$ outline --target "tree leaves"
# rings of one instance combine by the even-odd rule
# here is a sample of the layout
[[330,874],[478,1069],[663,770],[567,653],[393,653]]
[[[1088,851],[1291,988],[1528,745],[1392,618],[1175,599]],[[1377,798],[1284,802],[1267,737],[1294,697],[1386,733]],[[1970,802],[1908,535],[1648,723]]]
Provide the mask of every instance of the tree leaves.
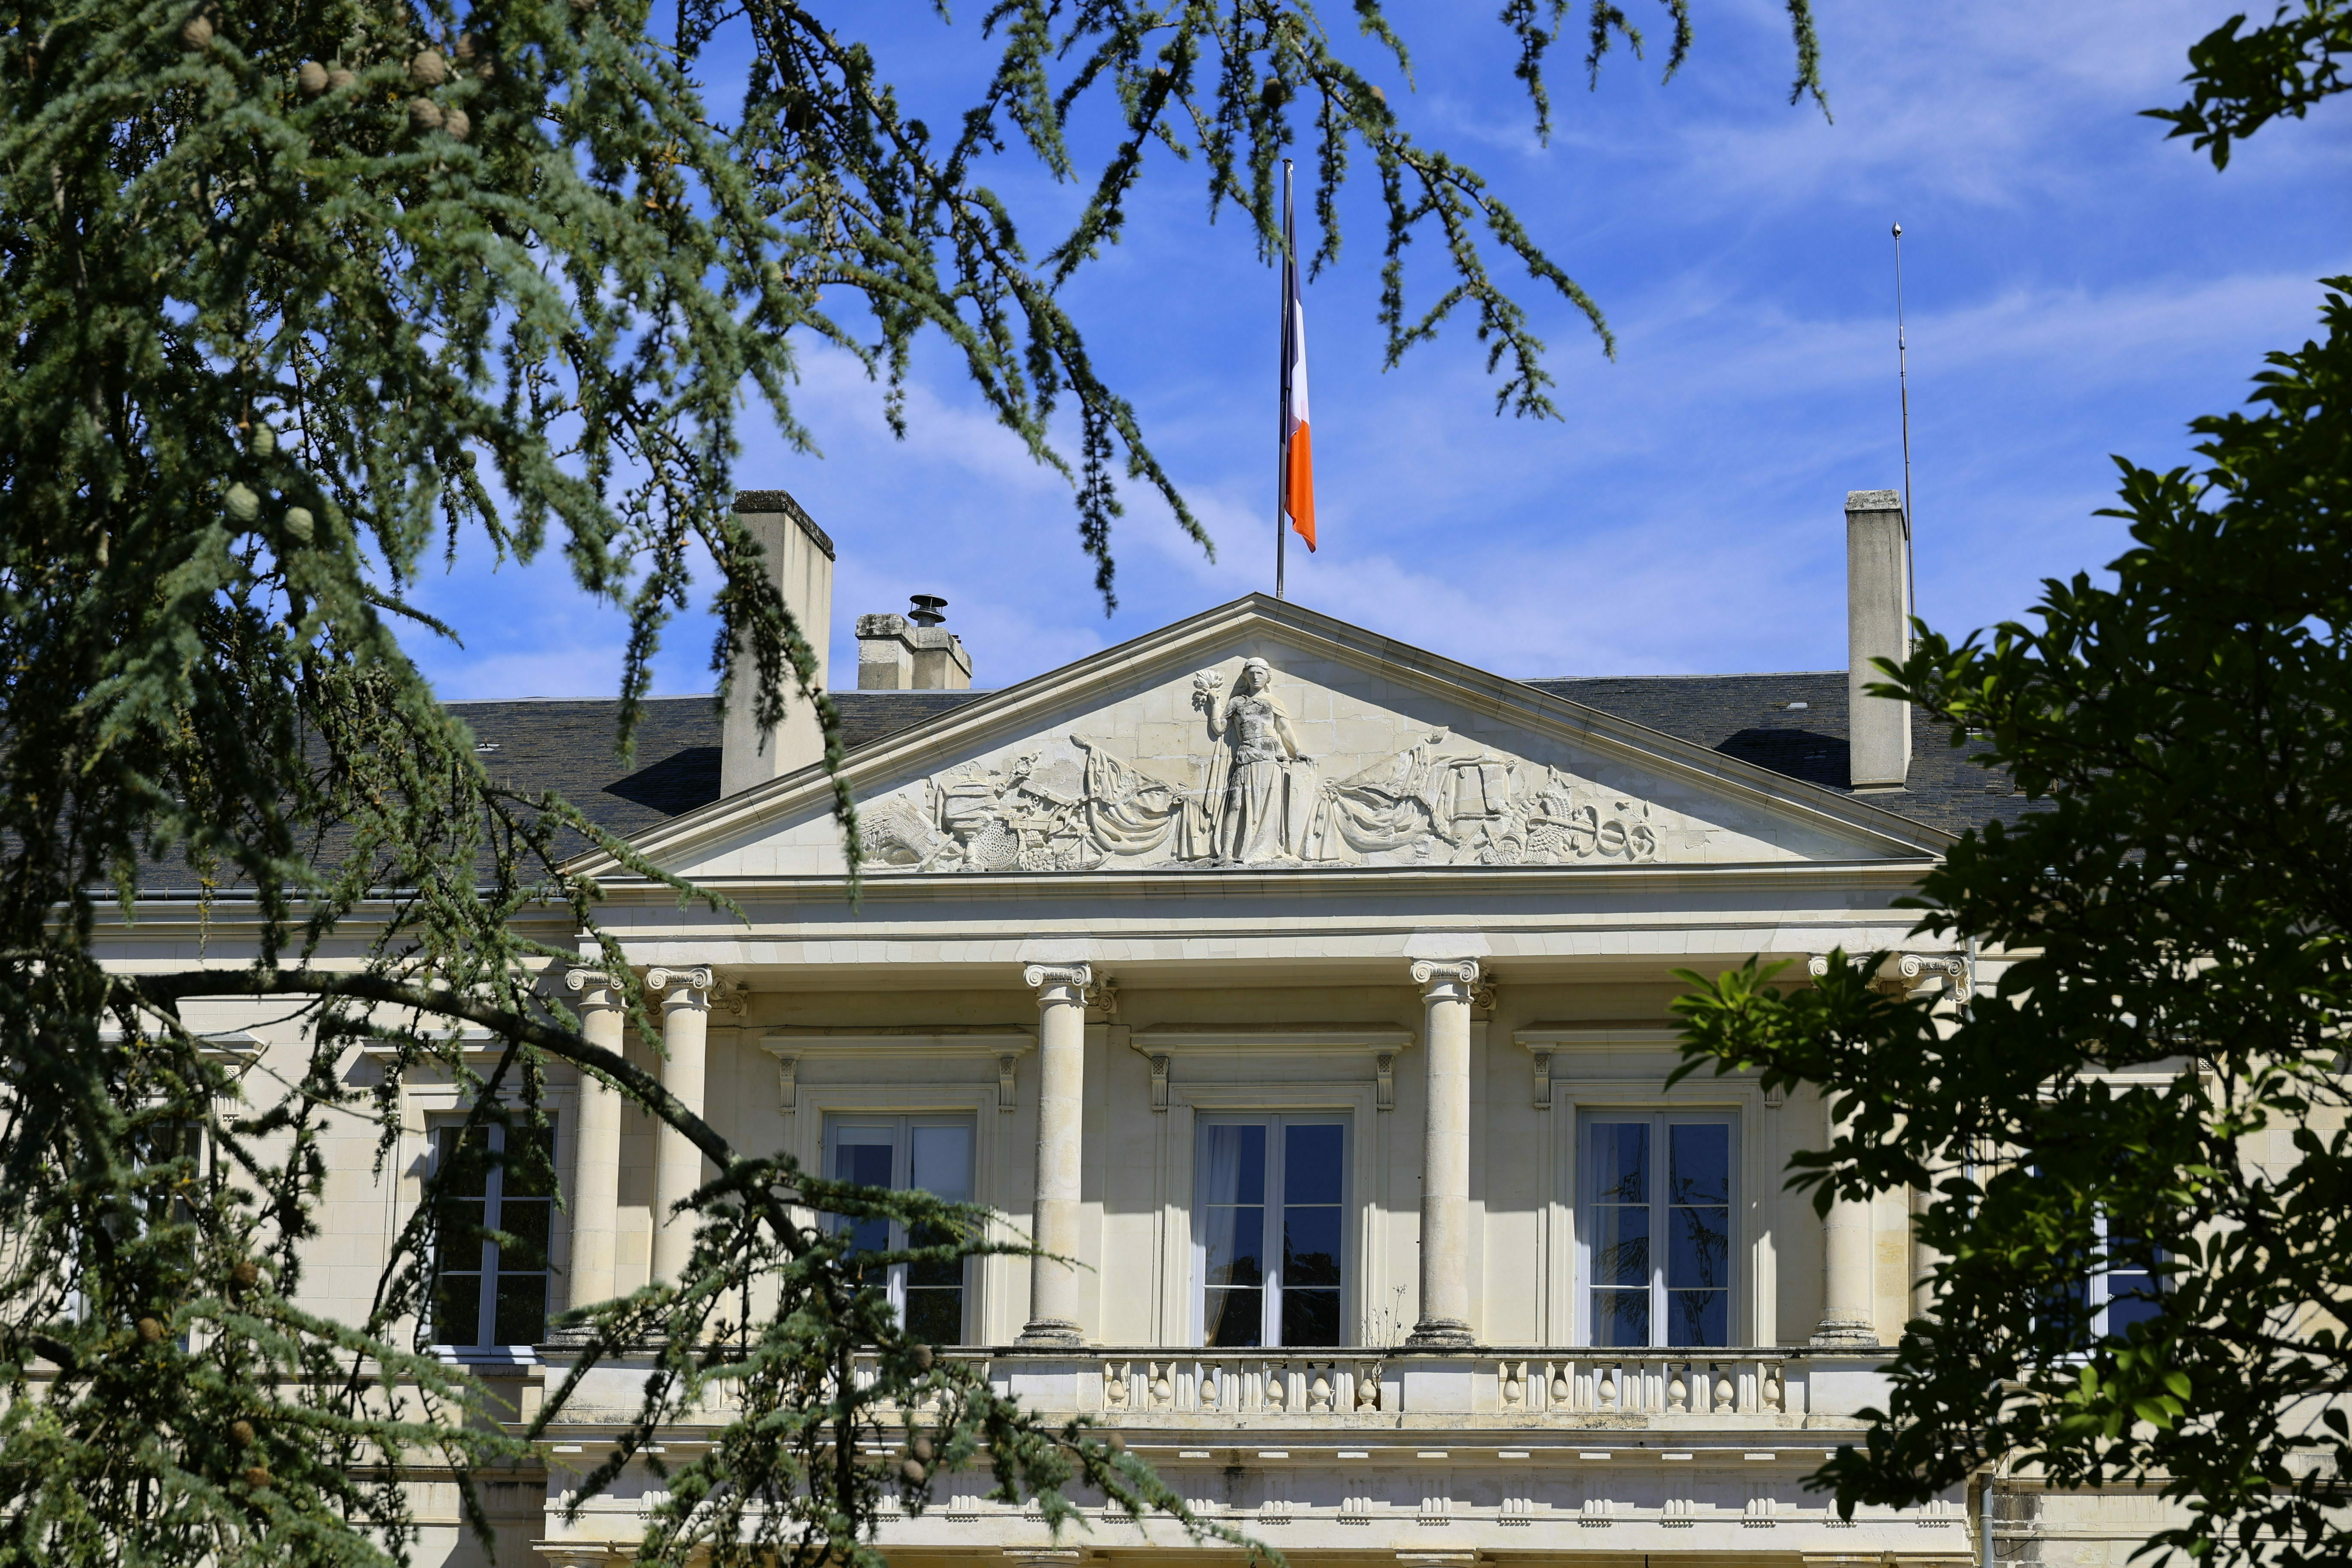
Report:
[[[1934,1316],[1911,1321],[1889,1367],[1894,1396],[1860,1448],[1845,1449],[1815,1477],[1841,1503],[1920,1501],[1995,1463],[2029,1464],[2062,1488],[2119,1480],[2161,1487],[2189,1518],[2156,1539],[2212,1561],[2319,1563],[2352,1549],[2333,1482],[2352,1462],[2337,1405],[2352,1390],[2352,1357],[2336,1328],[2352,1310],[2352,1097],[2341,1046],[2352,1005],[2346,888],[2352,883],[2352,279],[2332,279],[2323,305],[2324,338],[2270,356],[2247,412],[2197,420],[2200,468],[2120,468],[2134,548],[2110,566],[2114,583],[2050,582],[2032,624],[2008,623],[1957,646],[1928,631],[1879,691],[1913,700],[2039,798],[2044,808],[1964,837],[1914,899],[1921,938],[1982,952],[1998,983],[1942,1010],[1872,989],[1885,953],[1851,967],[1837,954],[1815,988],[1786,994],[1752,963],[1684,998],[1686,1064],[1762,1068],[1769,1085],[1818,1084],[1847,1122],[1828,1149],[1798,1155],[1799,1183],[1854,1196],[1907,1186],[1935,1194],[1914,1225],[1934,1256]],[[2136,1321],[2099,1317],[2091,1287],[2121,1277],[2155,1285]]]
[[[469,552],[525,562],[560,552],[582,595],[627,618],[616,747],[626,753],[668,619],[705,590],[719,611],[719,700],[741,681],[761,724],[813,703],[836,769],[841,740],[813,647],[731,509],[746,400],[805,452],[793,396],[802,346],[833,344],[877,375],[894,426],[920,334],[942,334],[1001,424],[1066,479],[1107,607],[1125,485],[1144,485],[1208,543],[1062,300],[1063,286],[1120,235],[1150,153],[1167,152],[1279,246],[1271,170],[1307,126],[1315,137],[1321,264],[1339,255],[1338,197],[1351,148],[1373,156],[1388,231],[1383,306],[1391,360],[1467,306],[1513,409],[1550,413],[1536,318],[1488,269],[1497,250],[1606,333],[1598,310],[1468,168],[1422,144],[1297,0],[1001,3],[982,19],[996,70],[960,117],[910,118],[874,53],[794,0],[26,0],[0,63],[0,1555],[16,1562],[363,1564],[401,1561],[418,1536],[406,1482],[421,1470],[453,1481],[463,1518],[488,1542],[475,1478],[530,1450],[491,1419],[489,1393],[426,1344],[444,1175],[428,1174],[356,1322],[303,1307],[338,1125],[373,1126],[379,1180],[401,1179],[405,1081],[442,1074],[471,1100],[468,1122],[545,1134],[550,1068],[598,1077],[693,1141],[716,1168],[688,1279],[583,1311],[584,1362],[663,1345],[626,1456],[706,1394],[732,1403],[709,1458],[681,1470],[647,1560],[874,1562],[869,1537],[886,1486],[917,1507],[941,1470],[984,1454],[998,1487],[1063,1520],[1074,1479],[1205,1530],[1133,1459],[1029,1415],[901,1333],[806,1205],[873,1206],[986,1250],[968,1214],[814,1184],[784,1163],[745,1157],[623,1055],[588,1042],[551,980],[585,957],[603,965],[639,1037],[658,1039],[627,953],[595,918],[603,889],[571,868],[585,848],[720,912],[734,906],[653,866],[562,799],[503,779],[406,658],[397,630],[455,634],[414,606],[415,583]],[[1008,150],[1080,180],[1087,95],[1115,110],[1109,147],[1067,232],[1035,248],[985,176]],[[239,1060],[205,1034],[202,1009],[228,997],[283,1007],[263,1061]],[[857,1457],[918,1396],[940,1401],[921,1479]],[[1404,247],[1441,233],[1437,304],[1407,321]],[[731,122],[701,76],[748,39],[752,65]],[[1369,0],[1358,25],[1402,66],[1402,46]],[[488,1058],[460,1048],[461,1026],[499,1043]],[[1542,104],[1538,50],[1519,73]],[[1799,2],[1800,76],[1814,72]]]
[[2236,15],[2190,47],[2192,97],[2178,109],[2143,110],[2146,116],[2173,123],[2172,137],[2190,137],[2192,149],[2209,152],[2217,171],[2227,167],[2232,146],[2276,117],[2303,118],[2314,105],[2352,86],[2346,79],[2341,58],[2352,51],[2352,6],[2340,0],[2302,0],[2300,11],[2292,4],[2280,4],[2270,24],[2242,34],[2247,17]]

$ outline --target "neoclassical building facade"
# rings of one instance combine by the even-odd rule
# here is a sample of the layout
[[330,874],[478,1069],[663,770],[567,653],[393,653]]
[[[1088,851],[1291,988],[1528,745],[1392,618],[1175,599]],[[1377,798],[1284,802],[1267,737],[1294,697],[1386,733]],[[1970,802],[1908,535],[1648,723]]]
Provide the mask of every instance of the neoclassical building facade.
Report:
[[[1045,1411],[1097,1416],[1203,1510],[1307,1562],[1409,1564],[1681,1559],[1787,1564],[2124,1560],[2154,1521],[2137,1497],[2040,1499],[2008,1482],[1845,1521],[1800,1484],[1883,1395],[1876,1366],[1917,1304],[1906,1194],[1817,1213],[1781,1186],[1788,1155],[1825,1138],[1822,1104],[1738,1078],[1693,1077],[1673,1087],[1675,973],[1783,959],[1797,984],[1818,954],[1892,950],[1883,984],[1958,995],[1990,978],[1971,954],[1920,947],[1895,903],[1962,830],[2024,803],[1842,673],[1617,679],[1507,679],[1282,601],[1252,595],[1015,686],[972,689],[984,666],[920,599],[914,615],[861,617],[858,687],[839,691],[867,870],[856,901],[809,721],[768,734],[698,699],[656,702],[633,773],[612,777],[610,705],[582,701],[464,704],[487,758],[520,784],[561,789],[665,868],[728,893],[740,921],[601,864],[606,923],[661,1002],[662,1055],[626,1037],[601,973],[551,973],[596,1037],[642,1061],[740,1148],[789,1150],[812,1170],[973,1200],[1075,1267],[1006,1255],[887,1281],[908,1322]],[[564,1370],[552,1315],[675,1270],[688,1237],[659,1216],[702,1177],[698,1154],[600,1085],[559,1079],[550,1093],[562,1193],[479,1191],[492,1226],[548,1238],[543,1255],[447,1262],[432,1337],[530,1409]],[[625,1365],[592,1378],[528,1470],[491,1489],[506,1562],[577,1568],[627,1560],[654,1482],[637,1477],[567,1522],[565,1495],[637,1399]],[[433,1163],[459,1160],[457,1086],[415,1079],[404,1090],[404,1156],[375,1175],[372,1128],[336,1147],[311,1304],[357,1317]],[[1142,1563],[1206,1551],[1089,1510],[1089,1530],[1052,1539],[1035,1515],[985,1500],[980,1479],[947,1477],[932,1510],[887,1522],[882,1543],[905,1564]],[[1891,492],[1855,492],[1847,517],[1856,666],[1902,636],[1906,538]],[[831,620],[831,542],[780,491],[740,498],[798,612]],[[278,1023],[223,1005],[205,1019],[264,1059],[300,1047]],[[124,963],[190,936],[162,906],[122,937]],[[473,1553],[449,1510],[433,1538],[452,1563]]]

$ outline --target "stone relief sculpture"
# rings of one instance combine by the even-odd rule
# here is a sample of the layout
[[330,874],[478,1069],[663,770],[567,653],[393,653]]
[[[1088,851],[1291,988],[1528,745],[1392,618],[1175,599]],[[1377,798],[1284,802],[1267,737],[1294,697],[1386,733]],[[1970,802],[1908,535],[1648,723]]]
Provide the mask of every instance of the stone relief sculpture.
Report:
[[1559,865],[1654,862],[1660,856],[1662,828],[1647,802],[1622,797],[1563,771],[1476,749],[1448,751],[1449,732],[1441,727],[1343,779],[1327,780],[1300,748],[1290,714],[1272,690],[1273,671],[1263,658],[1246,660],[1228,697],[1215,670],[1194,676],[1191,705],[1205,721],[1208,750],[1198,783],[1172,783],[1114,754],[1105,742],[1073,733],[1067,756],[1029,752],[999,767],[971,762],[863,808],[863,849],[876,868],[932,872],[1369,865]]
[[1225,748],[1215,753],[1208,794],[1215,807],[1214,843],[1217,859],[1236,865],[1297,859],[1314,792],[1307,781],[1312,760],[1300,754],[1286,710],[1271,690],[1272,669],[1263,658],[1245,661],[1232,698],[1220,706],[1216,694],[1222,679],[1211,671],[1194,677],[1193,706],[1205,712],[1210,739]]

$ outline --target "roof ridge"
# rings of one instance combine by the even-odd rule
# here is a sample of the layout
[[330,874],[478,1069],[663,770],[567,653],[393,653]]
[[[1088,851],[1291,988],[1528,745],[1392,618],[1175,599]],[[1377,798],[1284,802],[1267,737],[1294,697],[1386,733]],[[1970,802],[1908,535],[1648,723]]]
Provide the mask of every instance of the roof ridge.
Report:
[[1843,676],[1848,673],[1844,669],[1785,671],[1673,673],[1627,675],[1544,676],[1521,678],[1524,684],[1540,684],[1548,682],[1607,680],[1670,680],[1748,679],[1785,679],[1801,676]]

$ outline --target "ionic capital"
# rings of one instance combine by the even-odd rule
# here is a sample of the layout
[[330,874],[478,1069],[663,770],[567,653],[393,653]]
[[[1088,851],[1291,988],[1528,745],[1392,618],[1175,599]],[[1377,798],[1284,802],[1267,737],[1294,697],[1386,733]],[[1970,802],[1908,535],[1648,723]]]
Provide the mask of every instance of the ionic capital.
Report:
[[[1094,984],[1091,963],[1081,962],[1068,964],[1030,964],[1024,969],[1024,977],[1026,985],[1040,992],[1040,1003],[1084,1001],[1086,993]],[[1058,991],[1066,991],[1067,994],[1055,994]]]
[[562,984],[577,997],[576,1005],[584,1010],[614,1009],[620,1005],[620,1000],[613,990],[609,975],[601,970],[576,965],[564,973]]
[[1414,961],[1409,973],[1412,983],[1423,990],[1425,998],[1441,995],[1446,989],[1459,987],[1461,1000],[1469,1001],[1479,982],[1482,968],[1476,959],[1441,961],[1424,959]]
[[662,996],[667,1007],[709,1008],[716,981],[712,971],[708,965],[683,969],[653,968],[646,973],[645,984],[648,992]]
[[1952,993],[1958,999],[1966,1000],[1972,994],[1972,980],[1967,958],[1956,955],[1934,955],[1905,953],[1896,966],[1905,982],[1917,982],[1923,974],[1944,976],[1949,980]]

